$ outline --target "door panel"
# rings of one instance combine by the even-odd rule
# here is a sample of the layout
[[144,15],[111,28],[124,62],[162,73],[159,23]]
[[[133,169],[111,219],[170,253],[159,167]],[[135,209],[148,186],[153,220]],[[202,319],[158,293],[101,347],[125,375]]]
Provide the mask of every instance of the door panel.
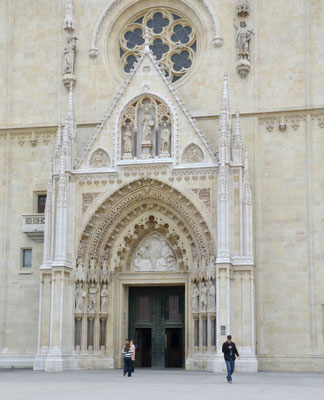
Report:
[[[129,339],[135,339],[135,343],[138,347],[136,358],[136,366],[151,366],[154,368],[177,367],[183,367],[184,363],[184,287],[129,287]],[[145,340],[150,341],[150,352],[147,350],[149,346]],[[168,342],[170,347],[167,346]]]

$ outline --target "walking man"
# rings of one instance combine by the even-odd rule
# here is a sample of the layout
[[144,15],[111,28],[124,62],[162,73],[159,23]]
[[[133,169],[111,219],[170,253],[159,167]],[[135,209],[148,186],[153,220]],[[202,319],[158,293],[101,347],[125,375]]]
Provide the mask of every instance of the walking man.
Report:
[[239,360],[240,358],[238,351],[234,342],[232,342],[232,338],[230,334],[227,337],[227,341],[223,343],[222,350],[223,354],[224,352],[224,357],[227,369],[227,379],[228,383],[232,383],[232,375],[234,371],[235,367],[235,363],[236,355]]

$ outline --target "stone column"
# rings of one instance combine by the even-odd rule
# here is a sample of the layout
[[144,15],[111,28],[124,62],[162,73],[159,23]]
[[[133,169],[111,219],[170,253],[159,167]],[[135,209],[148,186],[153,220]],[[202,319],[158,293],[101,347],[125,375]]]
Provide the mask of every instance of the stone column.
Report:
[[73,321],[72,314],[72,309],[70,290],[71,292],[70,277],[71,269],[66,267],[52,266],[52,284],[51,303],[50,326],[50,348],[45,363],[45,371],[61,371],[66,368],[65,362],[63,355],[71,351],[71,337],[70,333],[73,331],[72,326]]

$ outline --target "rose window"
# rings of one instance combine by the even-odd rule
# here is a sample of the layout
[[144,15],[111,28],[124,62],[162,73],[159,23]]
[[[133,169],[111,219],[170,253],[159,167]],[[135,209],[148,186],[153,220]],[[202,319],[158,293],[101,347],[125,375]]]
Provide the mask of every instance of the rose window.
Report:
[[146,29],[148,30],[150,41],[150,48],[153,53],[165,72],[166,77],[172,82],[174,82],[181,78],[192,66],[196,53],[196,32],[191,22],[185,17],[179,13],[176,14],[169,9],[159,9],[155,8],[147,11],[129,21],[123,30],[120,39],[120,60],[124,72],[129,73],[144,49],[145,42],[144,38]]

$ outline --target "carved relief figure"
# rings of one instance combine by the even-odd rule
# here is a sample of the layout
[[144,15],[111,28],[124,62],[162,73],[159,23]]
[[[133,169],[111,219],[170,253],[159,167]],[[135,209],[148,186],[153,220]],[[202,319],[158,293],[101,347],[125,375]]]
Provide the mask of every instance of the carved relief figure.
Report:
[[163,123],[163,128],[161,132],[161,155],[167,155],[169,156],[170,138],[171,132],[170,134],[170,130],[168,127],[166,122]]
[[131,155],[132,151],[133,143],[133,135],[130,124],[126,124],[126,128],[123,136],[124,144],[124,155],[126,154]]
[[100,296],[101,296],[101,313],[107,313],[108,311],[108,291],[107,286],[105,283],[102,288]]
[[143,136],[142,143],[147,143],[151,144],[152,143],[152,139],[151,137],[152,133],[152,129],[154,125],[154,121],[153,117],[152,117],[148,107],[145,107],[145,111],[144,116],[142,121],[143,127]]
[[177,266],[175,254],[165,239],[158,235],[154,234],[145,241],[136,252],[133,263],[133,269],[139,271],[171,271],[176,270],[176,266]]
[[210,262],[207,267],[207,279],[215,279],[216,274],[215,273],[215,257],[216,256],[212,255],[210,261]]
[[207,311],[207,305],[208,301],[207,294],[207,287],[205,283],[206,282],[202,282],[201,284],[200,297],[200,311],[205,312],[203,311]]
[[88,312],[92,312],[90,313],[96,312],[96,294],[98,290],[98,289],[92,281],[90,288],[89,287],[88,304]]
[[213,282],[214,281],[209,281],[208,293],[209,303],[209,311],[215,311],[216,307],[216,298],[215,300],[216,292],[215,286]]
[[75,55],[76,51],[76,43],[77,37],[72,37],[74,38],[68,38],[67,41],[66,45],[64,49],[64,70],[63,74],[74,74]]
[[194,287],[192,294],[192,312],[199,312],[199,290],[197,284],[195,284]]
[[186,163],[198,163],[203,161],[203,154],[201,150],[197,145],[193,144],[186,149],[183,155],[183,162]]
[[93,154],[91,161],[90,166],[95,168],[99,168],[108,167],[109,165],[109,157],[103,150],[99,149]]
[[84,310],[84,304],[86,295],[86,291],[83,288],[82,283],[78,282],[77,285],[75,292],[75,309],[77,313],[82,313]]
[[249,60],[250,58],[250,41],[253,34],[253,30],[247,28],[245,21],[240,21],[240,25],[237,25],[235,19],[234,21],[234,26],[237,32],[236,35],[236,39],[237,53],[239,58],[241,59],[245,59]]

